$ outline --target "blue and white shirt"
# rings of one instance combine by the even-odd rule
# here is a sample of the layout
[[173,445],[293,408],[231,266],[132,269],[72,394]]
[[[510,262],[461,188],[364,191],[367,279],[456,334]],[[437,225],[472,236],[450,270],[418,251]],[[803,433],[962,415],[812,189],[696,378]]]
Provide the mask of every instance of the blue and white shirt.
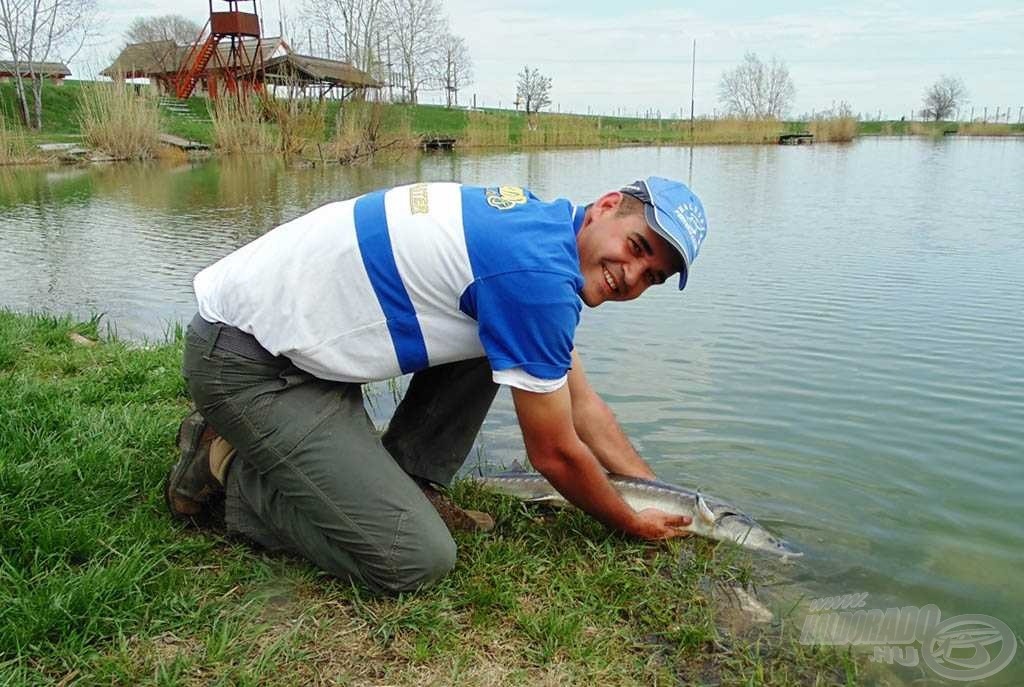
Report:
[[274,229],[200,272],[193,281],[201,315],[208,321],[229,324],[251,334],[272,354],[286,356],[298,367],[324,379],[359,383],[387,378],[441,364],[487,355],[497,383],[540,392],[553,391],[565,383],[581,308],[579,292],[583,285],[575,239],[585,211],[562,199],[546,204],[520,187],[478,188],[452,183],[429,183],[400,187],[326,205]]

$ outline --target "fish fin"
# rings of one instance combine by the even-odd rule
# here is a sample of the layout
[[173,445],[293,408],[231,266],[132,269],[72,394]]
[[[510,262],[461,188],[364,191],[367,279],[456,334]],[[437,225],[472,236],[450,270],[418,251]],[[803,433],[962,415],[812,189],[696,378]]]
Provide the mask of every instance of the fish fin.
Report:
[[539,494],[539,495],[531,497],[524,499],[525,502],[530,503],[542,503],[556,501],[561,500],[560,496],[556,494]]
[[699,490],[696,494],[696,509],[699,516],[707,525],[714,526],[716,522],[716,517],[714,513],[707,504]]

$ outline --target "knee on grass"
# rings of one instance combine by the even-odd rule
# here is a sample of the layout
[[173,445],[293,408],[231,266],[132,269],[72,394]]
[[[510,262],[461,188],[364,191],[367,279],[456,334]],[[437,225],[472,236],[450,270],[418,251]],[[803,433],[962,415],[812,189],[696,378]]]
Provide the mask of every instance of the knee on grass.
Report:
[[371,572],[373,579],[369,580],[370,584],[385,593],[395,593],[409,591],[432,585],[448,574],[454,567],[457,553],[456,544],[445,528],[442,534],[435,536],[422,536],[411,542],[409,547],[396,551],[388,570],[376,570]]

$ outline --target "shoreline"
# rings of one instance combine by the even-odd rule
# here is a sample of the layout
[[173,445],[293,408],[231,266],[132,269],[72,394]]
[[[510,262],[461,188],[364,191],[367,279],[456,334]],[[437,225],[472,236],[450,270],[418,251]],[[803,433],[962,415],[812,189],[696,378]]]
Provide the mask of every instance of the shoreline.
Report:
[[100,337],[101,321],[16,313],[0,309],[0,389],[8,400],[10,422],[0,432],[0,500],[9,506],[0,549],[3,603],[19,611],[0,620],[0,675],[27,682],[66,679],[134,684],[156,674],[183,681],[227,680],[302,684],[326,677],[359,683],[562,684],[746,683],[751,678],[772,685],[855,684],[863,677],[858,659],[830,648],[799,645],[791,607],[775,608],[773,623],[754,623],[716,590],[754,590],[775,580],[770,564],[745,552],[697,539],[651,544],[625,539],[574,509],[553,513],[481,491],[468,480],[457,483],[451,493],[459,504],[493,513],[498,527],[490,534],[460,535],[457,569],[435,588],[396,598],[373,598],[294,559],[260,553],[220,535],[180,529],[164,514],[159,483],[174,458],[174,429],[188,408],[180,372],[181,331],[172,331],[166,342],[142,347]]
[[[185,115],[152,102],[153,116],[158,116],[159,133],[209,146],[214,157],[242,150],[247,154],[267,154],[304,159],[311,163],[356,163],[369,157],[359,143],[366,140],[360,126],[372,126],[369,138],[379,143],[389,137],[392,150],[418,149],[428,140],[444,140],[462,150],[573,148],[610,149],[637,146],[776,145],[783,134],[814,132],[816,143],[851,142],[863,136],[975,136],[1024,137],[1024,124],[899,121],[859,121],[853,118],[779,121],[773,120],[705,119],[690,120],[622,117],[545,112],[529,116],[511,110],[448,108],[432,105],[363,104],[334,101],[296,101],[280,122],[302,121],[296,132],[274,121],[248,121],[246,112],[228,113],[225,125],[214,123],[208,100],[196,96],[182,103]],[[12,120],[13,90],[9,84],[0,84],[0,166],[65,163],[56,155],[47,156],[38,145],[85,143],[81,122],[82,94],[97,82],[70,81],[59,87],[48,84],[44,88],[44,130],[28,131]],[[163,143],[151,154],[154,158],[167,157],[182,159],[192,156]],[[95,148],[95,152],[110,157],[102,148]]]

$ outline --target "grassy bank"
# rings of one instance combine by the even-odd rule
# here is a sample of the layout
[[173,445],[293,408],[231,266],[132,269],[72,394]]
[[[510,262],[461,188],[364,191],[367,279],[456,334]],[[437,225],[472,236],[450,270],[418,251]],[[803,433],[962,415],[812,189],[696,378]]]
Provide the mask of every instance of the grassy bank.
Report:
[[453,492],[458,502],[494,513],[498,527],[486,535],[460,535],[457,569],[435,589],[399,598],[376,599],[320,574],[301,561],[257,553],[224,537],[179,529],[164,515],[159,485],[174,456],[174,432],[188,404],[179,372],[181,340],[177,331],[168,343],[139,348],[101,339],[101,324],[0,312],[0,394],[5,399],[0,426],[0,684],[479,684],[854,684],[858,673],[850,658],[797,644],[788,624],[726,630],[728,615],[715,601],[715,588],[760,581],[758,568],[733,549],[696,541],[649,545],[620,538],[576,511],[548,515],[460,483]]
[[[1024,135],[1024,125],[941,122],[860,122],[847,115],[806,121],[746,120],[728,118],[688,120],[650,119],[544,113],[528,117],[518,112],[494,109],[470,111],[430,105],[382,105],[373,132],[354,137],[343,113],[353,108],[335,101],[275,101],[268,107],[242,113],[228,105],[213,109],[205,98],[194,97],[185,101],[190,117],[159,109],[155,125],[161,131],[214,146],[224,151],[278,152],[322,159],[336,152],[341,160],[358,155],[366,139],[386,139],[389,144],[414,148],[422,138],[454,138],[460,147],[517,146],[575,146],[598,147],[628,145],[748,144],[775,143],[781,133],[811,131],[819,141],[849,141],[860,135]],[[44,126],[42,132],[25,132],[17,123],[13,84],[0,84],[0,163],[31,161],[39,155],[23,153],[41,141],[79,140],[87,131],[89,94],[98,90],[88,82],[69,81],[58,87],[47,83],[44,88]],[[120,105],[131,112],[112,111],[102,121],[139,121],[137,109],[126,99]],[[121,126],[108,123],[108,129],[116,132]]]

